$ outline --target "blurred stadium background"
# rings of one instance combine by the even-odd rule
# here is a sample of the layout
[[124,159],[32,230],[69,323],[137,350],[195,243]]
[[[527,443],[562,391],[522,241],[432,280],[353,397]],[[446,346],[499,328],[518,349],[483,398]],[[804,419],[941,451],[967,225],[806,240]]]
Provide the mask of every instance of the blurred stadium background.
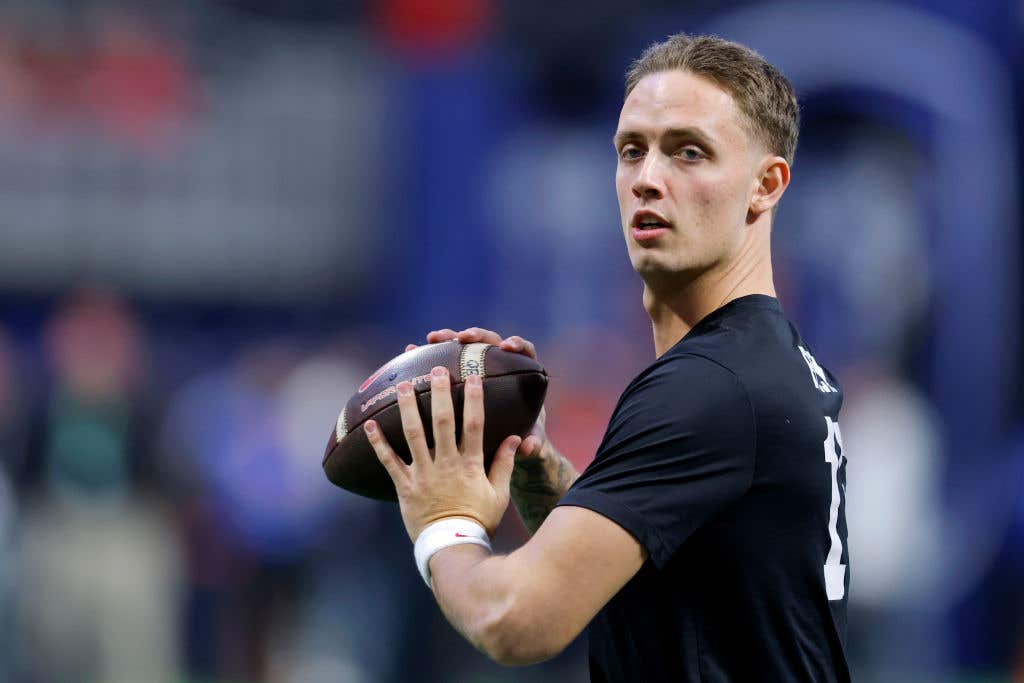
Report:
[[[501,670],[450,630],[417,575],[396,508],[332,489],[320,472],[321,450],[344,397],[379,364],[431,329],[477,324],[534,339],[553,378],[548,407],[552,438],[582,467],[589,461],[620,390],[652,357],[652,341],[617,225],[611,144],[627,62],[647,44],[674,31],[715,32],[757,48],[791,77],[801,98],[805,120],[791,187],[777,217],[774,239],[779,296],[821,359],[843,378],[847,396],[842,425],[849,452],[849,524],[853,561],[850,648],[857,681],[874,682],[1024,681],[1024,421],[1020,346],[1024,5],[1020,0],[782,3],[441,0],[163,0],[8,0],[0,3],[0,658],[0,680],[16,682],[191,682],[586,681],[583,643],[531,670]],[[499,534],[498,547],[512,548],[526,537],[513,512]]]

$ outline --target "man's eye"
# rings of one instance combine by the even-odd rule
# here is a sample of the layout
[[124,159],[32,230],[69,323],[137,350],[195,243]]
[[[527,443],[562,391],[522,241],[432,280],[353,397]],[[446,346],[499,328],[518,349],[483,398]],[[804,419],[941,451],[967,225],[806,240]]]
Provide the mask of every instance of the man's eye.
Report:
[[642,156],[642,152],[637,147],[633,146],[625,146],[620,152],[620,157],[625,160],[634,160],[638,159]]
[[703,158],[703,153],[698,148],[692,147],[686,147],[680,150],[679,154],[687,161],[694,161]]

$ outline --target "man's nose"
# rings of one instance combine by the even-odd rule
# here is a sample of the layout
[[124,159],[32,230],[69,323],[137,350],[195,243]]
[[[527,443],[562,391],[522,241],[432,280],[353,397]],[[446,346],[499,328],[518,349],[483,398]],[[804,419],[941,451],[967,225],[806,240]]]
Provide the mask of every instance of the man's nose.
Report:
[[633,195],[639,199],[660,199],[664,196],[663,173],[658,155],[650,153],[644,159],[632,188]]

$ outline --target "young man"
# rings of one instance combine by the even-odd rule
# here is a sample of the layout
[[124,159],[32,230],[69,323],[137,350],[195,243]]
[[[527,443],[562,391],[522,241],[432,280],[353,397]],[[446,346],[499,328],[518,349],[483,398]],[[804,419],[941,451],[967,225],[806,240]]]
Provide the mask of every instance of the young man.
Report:
[[[397,386],[411,464],[400,461],[372,422],[365,423],[370,441],[396,484],[401,511],[421,568],[447,618],[466,638],[501,664],[527,664],[559,653],[588,625],[592,681],[849,681],[845,647],[848,558],[844,505],[845,461],[837,419],[843,395],[835,378],[818,364],[774,297],[769,238],[773,213],[789,182],[798,129],[798,105],[787,79],[752,50],[717,38],[676,35],[648,49],[631,67],[614,143],[618,158],[616,185],[627,251],[644,284],[643,303],[652,320],[656,360],[624,390],[593,463],[579,476],[546,440],[542,423],[524,443],[514,436],[503,442],[488,474],[482,470],[482,387],[475,377],[465,383],[464,432],[457,446],[448,375],[439,367],[431,380],[434,452],[427,450],[411,384]],[[487,541],[508,506],[510,487],[522,517],[534,534],[529,542],[507,556],[492,555]],[[535,356],[530,342],[474,328],[433,332],[426,340],[482,341]]]

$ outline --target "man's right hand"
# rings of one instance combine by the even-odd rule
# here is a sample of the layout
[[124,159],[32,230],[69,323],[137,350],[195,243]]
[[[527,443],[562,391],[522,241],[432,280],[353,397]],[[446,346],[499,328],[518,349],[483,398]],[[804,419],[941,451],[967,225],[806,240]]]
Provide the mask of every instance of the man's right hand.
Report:
[[[524,440],[517,451],[510,489],[513,501],[527,529],[533,534],[578,476],[571,463],[555,449],[547,438],[545,429],[546,411],[543,407],[530,433]],[[503,338],[496,332],[476,327],[472,327],[458,332],[448,328],[430,332],[426,337],[427,343],[439,343],[455,339],[464,344],[480,342],[498,346],[506,351],[518,353],[537,359],[536,350],[533,343],[517,335]],[[417,347],[413,344],[408,344],[406,351]]]

